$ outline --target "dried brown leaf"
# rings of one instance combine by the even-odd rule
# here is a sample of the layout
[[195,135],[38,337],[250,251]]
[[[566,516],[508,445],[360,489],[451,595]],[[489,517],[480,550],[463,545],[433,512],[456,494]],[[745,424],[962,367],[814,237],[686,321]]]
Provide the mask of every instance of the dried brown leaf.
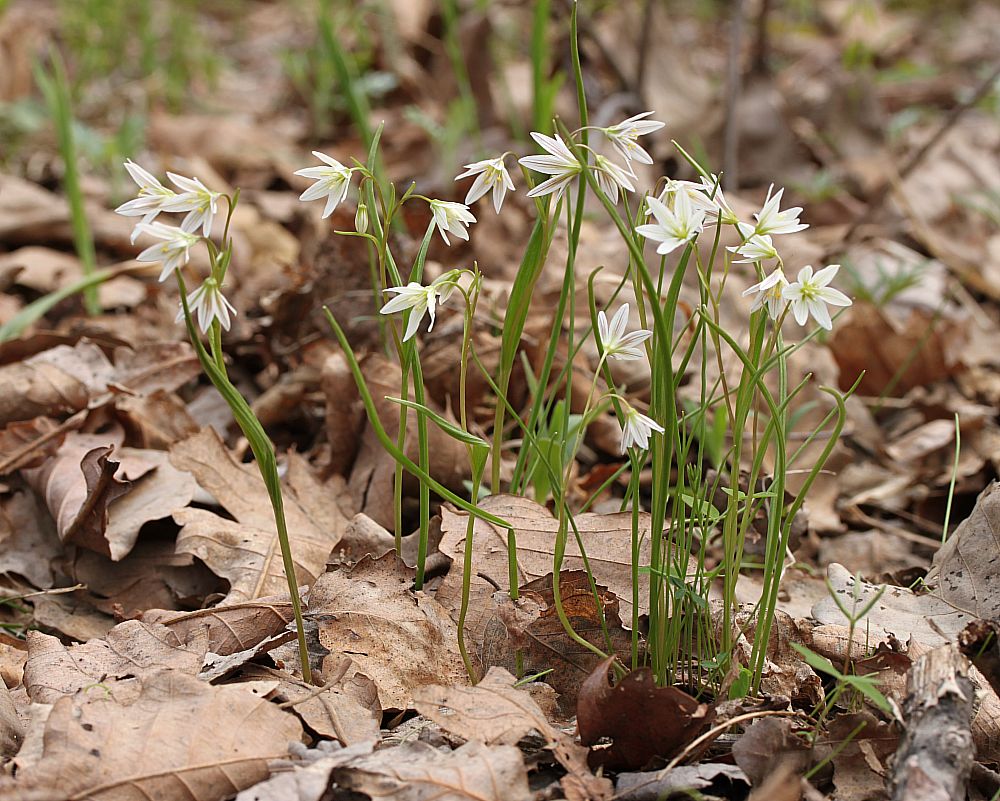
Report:
[[[596,581],[605,586],[620,599],[623,620],[630,625],[632,620],[631,513],[606,515],[586,513],[575,518]],[[552,572],[554,547],[558,523],[546,508],[526,498],[512,495],[498,495],[487,498],[480,504],[483,509],[510,522],[514,527],[517,547],[518,579],[522,585]],[[473,561],[472,594],[481,607],[496,588],[479,576],[484,574],[506,589],[508,580],[507,532],[477,518],[473,538]],[[442,539],[440,551],[455,561],[438,592],[444,604],[454,609],[462,581],[461,569],[468,517],[445,506],[442,510]],[[568,538],[562,569],[568,571],[583,569],[584,565],[573,533]],[[643,543],[640,549],[640,561],[647,564],[649,557],[649,515],[644,513],[640,517],[639,533]],[[640,613],[645,613],[645,604],[648,597],[648,574],[639,578],[638,596]]]
[[527,801],[533,797],[528,785],[526,769],[520,751],[512,746],[485,746],[476,742],[469,742],[453,752],[440,751],[424,743],[414,742],[359,757],[333,768],[332,776],[339,787],[375,798],[403,801]]
[[239,684],[215,687],[177,671],[162,669],[132,678],[111,679],[55,700],[47,719],[33,721],[27,738],[42,742],[40,750],[19,758],[16,778],[0,778],[0,796],[36,801],[58,798],[85,798],[106,801],[138,801],[155,797],[190,801],[218,801],[268,777],[268,761],[288,756],[289,743],[302,737],[298,720],[261,697],[272,685]]
[[733,745],[733,755],[737,764],[749,778],[752,785],[758,788],[781,764],[789,764],[796,774],[802,774],[808,767],[811,760],[811,749],[806,740],[796,736],[789,720],[773,717],[768,717],[754,721]]
[[380,703],[384,708],[405,709],[409,707],[415,688],[429,684],[465,685],[468,679],[457,645],[456,627],[440,604],[425,594],[412,592],[413,572],[399,561],[393,553],[376,560],[365,558],[351,570],[340,569],[321,575],[310,593],[307,616],[319,625],[319,642],[332,652],[349,656],[378,686]]
[[224,656],[248,649],[268,638],[283,631],[293,617],[291,603],[287,595],[263,598],[238,604],[223,605],[191,612],[176,612],[160,609],[147,610],[142,617],[143,622],[161,624],[175,633],[181,641],[187,642],[196,631],[204,630],[207,636],[208,648],[215,654]]
[[28,657],[24,670],[24,684],[34,703],[53,703],[61,697],[112,678],[128,675],[142,675],[151,671],[166,668],[193,676],[200,671],[207,648],[207,637],[202,634],[186,642],[165,626],[132,620],[121,623],[108,632],[104,639],[94,639],[82,644],[66,646],[57,638],[35,631],[28,631]]
[[650,669],[646,668],[630,672],[613,685],[609,674],[615,657],[610,657],[599,664],[580,689],[577,710],[581,743],[590,747],[602,743],[600,748],[592,749],[589,761],[592,767],[603,767],[610,770],[643,768],[656,757],[671,758],[709,726],[714,718],[714,710],[675,687],[658,687]]
[[973,511],[935,554],[927,579],[928,584],[936,588],[936,595],[956,610],[956,620],[965,613],[957,630],[961,629],[975,618],[994,620],[1000,619],[1000,483],[993,481],[978,497]]
[[[866,632],[872,646],[893,637],[902,643],[912,638],[926,645],[939,645],[955,640],[962,628],[976,616],[962,611],[952,604],[932,594],[919,595],[907,588],[888,586],[870,612],[857,623],[857,629]],[[851,608],[856,579],[841,565],[833,564],[828,567],[828,578],[843,604]],[[813,616],[820,624],[846,625],[847,619],[832,598],[828,597],[813,606]],[[880,588],[867,582],[860,581],[858,606],[859,610],[875,597]]]
[[[204,509],[186,508],[175,513],[174,518],[182,527],[177,542],[178,552],[189,553],[201,559],[218,575],[228,579],[232,587],[225,603],[236,603],[277,594],[287,587],[273,515],[266,489],[255,467],[240,464],[225,447],[213,429],[203,429],[200,433],[173,446],[170,451],[172,463],[179,469],[191,472],[200,486],[207,490],[237,519],[233,522]],[[300,586],[312,584],[323,571],[328,556],[337,544],[347,521],[341,506],[343,497],[314,481],[302,460],[292,454],[284,491],[284,506],[292,553],[296,561],[296,575]]]
[[546,719],[544,714],[526,690],[515,687],[515,678],[503,668],[493,667],[475,687],[430,685],[417,688],[413,694],[413,704],[419,713],[432,720],[449,732],[467,740],[476,740],[487,745],[514,744],[532,731],[537,731],[551,741],[555,740],[556,732]]

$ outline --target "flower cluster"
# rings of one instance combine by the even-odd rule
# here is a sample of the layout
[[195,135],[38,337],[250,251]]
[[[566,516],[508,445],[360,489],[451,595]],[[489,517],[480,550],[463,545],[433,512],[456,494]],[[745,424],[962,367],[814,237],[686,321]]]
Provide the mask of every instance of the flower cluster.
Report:
[[[633,234],[655,244],[655,253],[662,256],[692,245],[707,226],[732,226],[740,243],[729,248],[731,263],[753,265],[759,280],[742,294],[754,297],[750,313],[764,310],[778,325],[789,312],[798,324],[805,325],[810,317],[825,330],[833,326],[828,306],[848,306],[851,299],[830,285],[840,266],[832,264],[814,273],[811,266],[802,267],[793,283],[787,280],[775,238],[807,229],[800,219],[801,207],[781,208],[784,190],[770,186],[763,204],[750,222],[740,218],[725,198],[717,175],[703,173],[697,181],[664,179],[662,191],[642,199],[642,219]],[[528,198],[552,197],[557,203],[586,170],[600,191],[612,204],[635,189],[637,178],[632,164],[653,165],[653,158],[639,143],[640,138],[665,127],[647,111],[598,130],[623,163],[618,163],[570,137],[533,132],[529,135],[544,153],[518,158],[519,165],[545,177],[527,191]],[[505,163],[509,153],[469,163],[454,180],[473,179],[463,203],[413,196],[428,202],[432,225],[448,245],[450,235],[468,241],[469,226],[477,222],[470,206],[490,194],[494,210],[499,214],[508,193],[517,190]],[[453,270],[426,286],[415,282],[383,289],[394,296],[379,309],[382,315],[408,311],[403,341],[414,338],[426,313],[433,328],[436,306],[446,301],[457,285],[459,271]],[[653,335],[648,329],[626,332],[630,307],[626,302],[609,321],[604,309],[596,314],[602,359],[631,360],[645,356],[641,344]],[[302,201],[325,199],[324,219],[346,198],[354,170],[322,152],[313,153],[324,164],[295,172],[316,182],[300,195]],[[622,453],[631,447],[647,448],[649,437],[664,428],[623,401]],[[145,174],[140,195],[130,208],[137,214],[176,208],[173,193]],[[185,239],[162,249],[166,274],[180,258]],[[185,231],[191,231],[212,209],[203,202],[191,210]],[[367,232],[369,209],[359,200],[355,228],[360,233]],[[192,199],[198,189],[171,175],[171,180]],[[771,263],[775,265],[766,276],[762,266]]]
[[[131,237],[133,244],[142,235],[159,240],[141,251],[136,258],[139,262],[162,263],[158,281],[163,282],[189,263],[191,249],[203,239],[211,236],[222,194],[209,189],[198,179],[167,172],[168,179],[179,191],[164,186],[152,173],[128,159],[123,165],[139,188],[137,197],[117,207],[116,212],[124,216],[141,218],[134,228]],[[230,315],[237,312],[221,292],[220,280],[211,276],[187,296],[188,307],[206,334],[216,321],[227,331],[230,326]],[[179,225],[171,225],[155,220],[162,213],[186,213]],[[183,309],[177,319],[183,321]]]

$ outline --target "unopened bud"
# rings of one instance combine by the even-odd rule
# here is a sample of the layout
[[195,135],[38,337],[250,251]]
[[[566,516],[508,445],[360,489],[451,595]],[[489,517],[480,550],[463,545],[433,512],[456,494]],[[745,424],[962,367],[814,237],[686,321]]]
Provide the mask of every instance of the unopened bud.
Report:
[[367,233],[369,222],[367,205],[363,202],[359,200],[355,220],[355,228],[358,233]]

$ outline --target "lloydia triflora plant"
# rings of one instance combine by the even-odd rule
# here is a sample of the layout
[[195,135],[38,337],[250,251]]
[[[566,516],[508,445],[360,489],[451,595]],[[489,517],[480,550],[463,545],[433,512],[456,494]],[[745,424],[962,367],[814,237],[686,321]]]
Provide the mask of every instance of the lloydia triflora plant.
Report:
[[[576,633],[562,606],[559,577],[569,537],[573,535],[589,566],[566,493],[574,459],[592,421],[613,412],[621,426],[620,452],[628,459],[583,508],[621,474],[629,474],[622,508],[632,509],[632,668],[648,663],[659,682],[717,683],[735,667],[744,691],[758,685],[766,664],[765,655],[793,519],[836,441],[844,420],[844,398],[828,387],[834,408],[793,452],[789,448],[793,403],[809,379],[789,387],[787,360],[818,328],[789,346],[781,335],[786,318],[831,329],[830,307],[848,306],[851,300],[830,286],[839,266],[802,266],[789,281],[779,250],[780,236],[804,230],[799,208],[781,208],[783,190],[771,191],[752,220],[739,219],[719,188],[719,180],[677,147],[698,174],[699,181],[661,179],[657,193],[638,194],[632,164],[653,162],[639,140],[665,127],[647,112],[602,129],[589,125],[575,50],[581,127],[571,133],[558,120],[553,134],[531,133],[544,154],[520,158],[537,213],[502,320],[499,363],[492,373],[484,367],[473,347],[472,330],[482,281],[477,267],[452,269],[426,282],[423,268],[432,237],[467,239],[475,218],[469,205],[489,194],[496,214],[515,185],[508,170],[509,153],[467,164],[456,180],[474,178],[464,203],[428,198],[380,180],[374,170],[381,129],[375,135],[366,161],[347,166],[325,154],[298,174],[314,181],[300,199],[325,201],[324,218],[346,199],[357,176],[356,230],[337,233],[364,238],[371,248],[376,295],[401,372],[398,434],[388,434],[343,330],[328,308],[325,314],[348,359],[374,432],[396,462],[396,547],[403,536],[401,481],[404,469],[419,479],[419,529],[415,586],[422,587],[428,548],[431,492],[468,512],[458,642],[471,676],[476,669],[464,643],[475,518],[483,519],[507,533],[511,598],[519,594],[515,531],[506,521],[478,507],[475,499],[504,490],[552,502],[559,523],[553,546],[554,605],[568,636],[597,654],[613,650],[607,624],[603,642],[593,643]],[[126,165],[141,190],[120,212],[144,217],[136,231],[158,239],[139,259],[163,262],[162,281],[174,273],[181,289],[181,313],[207,374],[229,402],[253,448],[273,502],[292,599],[298,599],[284,525],[272,445],[226,376],[220,338],[234,310],[221,291],[233,250],[226,232],[220,249],[209,238],[220,197],[195,180],[169,174],[177,193],[131,162]],[[575,262],[587,194],[597,198],[622,238],[622,262],[627,266],[610,309],[595,309],[592,274],[589,283],[591,325],[582,333],[575,329]],[[567,237],[564,281],[538,374],[526,367],[532,398],[524,416],[510,406],[507,394],[535,286],[555,236]],[[464,311],[456,424],[437,414],[428,406],[416,339],[425,319],[432,330],[439,307],[459,297]],[[466,445],[472,478],[469,499],[444,487],[429,472],[428,425],[436,425]],[[405,203],[427,203],[431,217],[415,257],[404,274],[391,250],[389,233]],[[496,404],[491,442],[472,432],[464,390],[468,369],[481,370],[494,391]],[[728,330],[719,322],[723,297],[733,269],[755,274],[750,314],[741,330]],[[600,355],[581,414],[570,413],[574,358],[556,359],[565,344],[572,355],[592,336]],[[615,384],[608,361],[645,359],[649,362],[651,400],[642,410]],[[748,625],[737,627],[735,592],[739,572],[749,568],[761,570],[763,591]],[[188,295],[181,272],[191,248],[201,241],[210,250],[212,273]],[[747,565],[742,546],[751,522],[763,509],[768,529],[763,563]],[[795,501],[786,500],[786,478],[809,444],[827,443],[800,471],[806,475]],[[519,441],[509,481],[501,482],[500,466],[509,415]],[[679,404],[680,381],[692,371],[701,373],[697,401]],[[723,588],[721,620],[713,622],[707,596],[715,582]],[[407,417],[415,414],[418,459],[406,457]],[[678,301],[685,280],[697,285],[700,301],[694,309]],[[647,506],[650,518],[648,551],[643,550],[639,506]],[[153,221],[160,212],[187,213],[179,228]],[[740,244],[724,249],[720,240],[725,227],[733,228]],[[648,465],[652,476],[651,493],[640,493],[639,476]],[[640,609],[648,608],[647,641],[640,641]],[[642,328],[628,331],[629,314],[634,302]],[[649,574],[648,598],[639,601],[640,574]],[[226,197],[226,231],[237,198]],[[206,350],[194,325],[194,314],[209,344]],[[709,363],[717,365],[718,378],[709,381]]]

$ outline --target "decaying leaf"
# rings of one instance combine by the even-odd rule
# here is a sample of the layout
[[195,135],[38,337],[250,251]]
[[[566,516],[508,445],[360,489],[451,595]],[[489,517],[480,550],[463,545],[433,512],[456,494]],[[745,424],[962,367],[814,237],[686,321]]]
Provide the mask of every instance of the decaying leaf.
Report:
[[618,599],[603,586],[597,584],[598,606],[586,574],[582,571],[570,571],[560,576],[560,593],[563,610],[575,633],[593,645],[598,652],[586,647],[568,635],[555,605],[551,574],[524,585],[516,602],[511,601],[507,593],[497,592],[493,598],[494,610],[482,639],[473,640],[484,666],[499,665],[513,671],[519,658],[527,674],[547,672],[543,679],[558,692],[560,707],[569,714],[574,710],[581,684],[601,660],[599,653],[613,652],[624,661],[630,657],[631,637],[622,627],[618,612]]
[[215,654],[224,656],[245,650],[282,631],[293,618],[291,603],[287,594],[268,598],[263,598],[238,604],[223,605],[191,612],[178,612],[156,609],[145,611],[142,618],[144,622],[161,624],[175,633],[181,641],[187,642],[196,631],[204,629],[207,635],[208,648]]
[[807,741],[803,738],[796,736],[791,721],[782,718],[768,717],[754,721],[734,744],[732,750],[736,763],[749,778],[753,787],[759,787],[775,769],[784,763],[789,764],[797,775],[805,772],[811,762],[811,749]]
[[[273,515],[266,489],[255,467],[239,464],[212,429],[203,429],[200,433],[171,447],[170,458],[175,467],[192,473],[200,486],[207,490],[236,518],[235,522],[203,509],[187,508],[174,513],[174,518],[182,527],[177,542],[178,551],[192,554],[203,560],[215,573],[229,580],[232,587],[225,603],[236,603],[281,593],[287,586]],[[312,584],[323,571],[328,556],[337,544],[347,520],[341,507],[342,497],[317,483],[302,460],[293,456],[284,486],[284,506],[292,554],[296,561],[296,574],[300,586]]]
[[840,715],[831,720],[825,732],[815,743],[816,759],[823,759],[828,757],[832,760],[834,771],[833,780],[838,799],[846,801],[864,801],[887,797],[885,791],[889,759],[895,753],[899,740],[898,730],[891,724],[879,721],[869,712],[863,711],[858,713]]
[[926,580],[936,591],[937,596],[955,609],[955,618],[962,620],[955,633],[959,631],[974,618],[993,620],[1000,619],[1000,483],[994,481],[981,492],[971,514],[936,553]]
[[656,757],[670,758],[712,724],[714,709],[674,687],[658,687],[650,670],[646,668],[630,672],[613,685],[609,674],[614,658],[609,658],[599,664],[580,689],[578,701],[578,724],[582,744],[591,746],[590,765],[613,770],[642,768]]
[[143,798],[175,798],[187,801],[216,801],[255,784],[269,775],[268,761],[288,755],[289,743],[301,739],[301,727],[297,719],[261,697],[266,689],[251,683],[215,687],[176,670],[159,669],[137,677],[106,679],[54,700],[46,720],[33,720],[26,738],[41,745],[18,758],[16,778],[0,778],[0,795],[30,801],[58,798],[96,798],[119,801]]
[[423,742],[410,742],[388,749],[372,752],[371,742],[337,750],[319,749],[305,753],[306,763],[280,763],[285,770],[270,780],[239,795],[237,801],[321,801],[327,797],[328,788],[335,785],[353,798],[389,799],[393,801],[529,801],[533,796],[528,786],[527,774],[520,752],[512,746],[487,747],[477,742],[467,743],[455,751],[440,751]]
[[24,471],[26,478],[39,495],[44,497],[63,541],[81,545],[117,561],[127,555],[134,546],[143,525],[150,521],[167,517],[190,502],[195,489],[194,478],[170,465],[165,452],[113,447],[121,443],[121,434],[114,432],[104,435],[70,432],[55,456],[39,468]]
[[54,582],[52,564],[62,549],[52,521],[36,496],[30,491],[23,489],[0,498],[0,572],[19,574],[38,588],[50,588]]
[[532,796],[527,780],[527,774],[520,751],[512,746],[486,746],[473,741],[452,752],[443,752],[421,742],[408,743],[351,760],[334,768],[332,776],[339,787],[377,799],[388,798],[405,801],[528,801]]
[[378,701],[377,689],[372,680],[359,671],[348,657],[340,657],[341,670],[337,670],[318,687],[307,684],[285,672],[257,665],[245,666],[240,677],[268,681],[278,681],[278,686],[271,698],[300,717],[309,730],[322,737],[330,738],[346,746],[367,742],[374,742],[380,739],[381,706]]
[[592,774],[587,764],[588,751],[550,723],[527,690],[515,687],[515,677],[502,668],[493,667],[475,687],[450,687],[435,685],[420,688],[414,694],[414,706],[425,716],[449,732],[467,740],[481,742],[487,745],[513,744],[534,730],[541,734],[552,748],[553,755],[569,773],[563,780],[564,790],[578,792],[580,797],[598,799],[610,796],[610,785],[606,779]]
[[[959,610],[953,605],[932,594],[919,595],[907,588],[888,586],[874,607],[856,626],[857,630],[865,632],[872,647],[892,637],[901,642],[906,642],[912,638],[926,645],[939,645],[956,639],[959,633],[976,615]],[[841,565],[834,564],[828,567],[828,576],[834,590],[850,610],[857,580]],[[843,626],[847,623],[845,616],[832,598],[825,598],[813,607],[813,616],[819,623]],[[878,586],[862,581],[857,588],[859,612],[880,590]]]
[[98,346],[88,341],[81,341],[75,347],[60,345],[19,362],[0,367],[0,386],[5,387],[0,397],[0,424],[33,419],[39,416],[49,416],[73,413],[86,408],[92,397],[104,392],[114,373],[113,366]]
[[376,683],[382,708],[406,709],[411,704],[414,688],[427,684],[468,684],[468,677],[457,647],[457,630],[445,609],[431,597],[411,591],[413,572],[399,561],[393,552],[376,560],[365,558],[349,571],[342,569],[332,571],[319,577],[309,595],[308,616],[319,625],[319,642],[333,653],[347,655]]
[[182,640],[173,632],[160,624],[146,624],[139,621],[125,621],[107,633],[105,639],[93,639],[81,644],[65,646],[55,637],[34,631],[28,633],[28,657],[24,670],[24,684],[34,703],[54,703],[60,698],[111,679],[127,675],[141,675],[164,667],[193,677],[200,671],[207,648],[207,638],[203,635],[188,642]]
[[623,772],[617,776],[615,788],[616,792],[615,798],[619,801],[656,801],[674,794],[679,798],[713,787],[722,781],[745,786],[750,784],[742,769],[733,765],[717,763],[678,766],[667,772],[656,771],[646,772]]
[[[631,513],[605,515],[587,512],[575,518],[596,581],[609,589],[620,599],[623,618],[626,622],[632,620]],[[520,582],[526,583],[552,572],[555,540],[559,525],[546,508],[526,498],[512,495],[499,495],[486,498],[481,504],[482,509],[511,523],[515,531]],[[474,528],[473,583],[477,588],[485,584],[477,575],[487,575],[506,589],[508,575],[507,532],[478,519]],[[456,562],[443,585],[461,581],[461,565],[468,517],[445,506],[442,510],[442,539],[440,550]],[[583,569],[584,565],[572,530],[568,537],[562,569],[567,571]],[[647,564],[649,557],[648,515],[641,514],[639,534],[644,540],[640,552],[640,564]],[[640,577],[638,594],[641,614],[646,612],[644,604],[648,599],[648,575]]]
[[468,740],[475,740],[488,745],[513,745],[533,730],[554,741],[555,731],[541,710],[526,690],[515,687],[515,678],[503,668],[493,667],[482,680],[473,687],[431,685],[418,688],[413,694],[413,705],[421,714],[437,723],[451,733]]

